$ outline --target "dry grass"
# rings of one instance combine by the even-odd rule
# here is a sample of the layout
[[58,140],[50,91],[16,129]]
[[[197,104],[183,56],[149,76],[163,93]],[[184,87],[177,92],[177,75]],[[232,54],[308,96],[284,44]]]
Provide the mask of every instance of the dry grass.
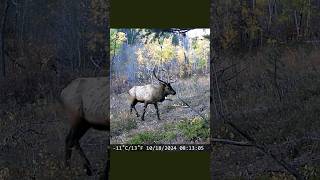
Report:
[[66,118],[60,110],[60,106],[53,102],[49,103],[44,99],[33,103],[29,103],[22,106],[16,106],[9,104],[5,105],[1,104],[0,112],[1,118],[0,122],[1,124],[0,134],[1,138],[0,151],[0,179],[18,179],[22,177],[25,179],[70,179],[74,178],[79,179],[97,179],[102,172],[103,168],[103,161],[105,160],[107,144],[107,139],[108,135],[103,132],[89,130],[80,142],[84,150],[93,166],[97,171],[95,175],[91,177],[86,176],[85,172],[82,168],[82,163],[77,152],[73,153],[71,166],[70,170],[64,167],[64,145],[65,137],[68,131],[69,126]]
[[[319,154],[320,148],[319,140],[313,139],[320,137],[319,105],[320,101],[320,74],[318,70],[320,68],[317,64],[320,52],[318,48],[311,49],[300,47],[280,47],[277,53],[275,49],[264,49],[255,54],[249,54],[243,59],[239,60],[240,66],[244,67],[249,66],[249,68],[238,76],[237,80],[235,79],[221,86],[223,95],[224,102],[229,112],[240,115],[233,119],[234,123],[251,136],[258,142],[265,145],[276,155],[300,170],[309,179],[315,179],[320,176],[319,172],[320,168]],[[260,152],[252,148],[248,148],[228,146],[215,146],[212,155],[212,176],[218,179],[237,179],[241,178],[264,179],[294,179],[285,170]],[[218,137],[231,139],[239,141],[244,139],[237,133],[217,120],[212,131],[214,137]],[[274,69],[273,58],[276,58],[278,66],[277,73],[277,82],[278,88],[274,83]],[[230,61],[225,58],[225,62]],[[228,76],[229,72],[224,75]]]

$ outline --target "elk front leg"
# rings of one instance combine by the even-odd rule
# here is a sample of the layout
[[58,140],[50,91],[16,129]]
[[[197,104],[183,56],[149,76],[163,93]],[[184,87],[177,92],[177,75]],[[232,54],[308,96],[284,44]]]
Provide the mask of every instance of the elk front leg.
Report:
[[142,119],[143,122],[144,120],[144,118],[147,106],[148,106],[148,103],[144,103],[144,108],[142,116],[141,120]]
[[136,116],[139,117],[139,114],[135,107],[136,106],[133,107],[136,113]]
[[90,127],[90,126],[84,119],[80,119],[80,124],[79,122],[76,126],[72,127],[66,139],[66,144],[65,161],[67,166],[69,166],[70,162],[71,155],[72,149],[75,146],[78,151],[80,155],[84,160],[84,165],[86,169],[87,173],[87,175],[92,175],[91,166],[82,149],[80,146],[79,141],[81,138],[86,132]]
[[159,115],[159,111],[157,103],[154,103],[154,107],[155,107],[158,119],[159,120],[161,120]]

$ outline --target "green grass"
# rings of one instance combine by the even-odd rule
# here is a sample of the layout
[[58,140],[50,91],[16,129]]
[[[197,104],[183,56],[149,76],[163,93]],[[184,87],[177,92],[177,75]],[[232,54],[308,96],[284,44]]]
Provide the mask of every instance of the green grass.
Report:
[[209,138],[210,130],[208,126],[208,122],[207,124],[206,121],[199,117],[196,117],[191,120],[186,120],[182,121],[177,124],[177,128],[187,140],[192,141],[193,141],[199,138],[204,139],[205,139]]
[[135,135],[127,142],[130,144],[147,144],[158,143],[161,141],[168,141],[173,140],[176,136],[177,135],[173,132],[167,132],[149,131],[144,131],[146,132],[142,132]]
[[318,165],[319,166],[313,165],[314,166],[309,165],[305,165],[301,168],[299,169],[303,171],[303,175],[306,177],[308,178],[306,179],[314,180],[319,179],[320,175],[320,166]]
[[166,142],[171,141],[176,138],[177,134],[175,132],[171,131],[172,132],[168,131],[170,132],[164,132],[163,135],[163,140]]
[[132,136],[128,141],[129,144],[148,144],[165,142],[169,142],[174,140],[179,136],[188,141],[194,141],[200,139],[201,139],[205,140],[209,138],[210,131],[209,128],[209,123],[201,118],[200,117],[196,117],[192,119],[186,119],[177,123],[168,123],[162,126],[162,128],[158,130],[154,131],[149,131],[141,132]]

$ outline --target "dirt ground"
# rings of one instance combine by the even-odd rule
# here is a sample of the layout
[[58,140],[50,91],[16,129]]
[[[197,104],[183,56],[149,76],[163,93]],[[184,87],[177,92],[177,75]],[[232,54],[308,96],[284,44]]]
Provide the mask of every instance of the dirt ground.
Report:
[[1,105],[0,111],[1,117],[0,140],[0,179],[16,179],[20,178],[27,179],[97,179],[103,171],[103,163],[106,158],[107,139],[108,135],[106,132],[102,132],[90,129],[81,140],[80,143],[95,170],[94,176],[88,177],[83,169],[79,154],[75,151],[73,151],[70,170],[64,166],[64,147],[65,137],[68,132],[68,119],[61,110],[58,103],[54,102],[46,102],[44,100],[30,104],[26,104],[22,106],[8,105]]

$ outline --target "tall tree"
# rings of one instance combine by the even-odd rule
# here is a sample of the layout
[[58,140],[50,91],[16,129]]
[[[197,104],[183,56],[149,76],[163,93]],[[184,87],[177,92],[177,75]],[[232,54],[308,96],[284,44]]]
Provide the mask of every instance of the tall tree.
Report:
[[9,0],[5,0],[4,5],[4,10],[2,15],[1,24],[1,41],[0,39],[1,47],[1,51],[2,73],[5,78],[6,74],[6,66],[5,49],[5,32],[6,28],[7,20],[9,5]]

